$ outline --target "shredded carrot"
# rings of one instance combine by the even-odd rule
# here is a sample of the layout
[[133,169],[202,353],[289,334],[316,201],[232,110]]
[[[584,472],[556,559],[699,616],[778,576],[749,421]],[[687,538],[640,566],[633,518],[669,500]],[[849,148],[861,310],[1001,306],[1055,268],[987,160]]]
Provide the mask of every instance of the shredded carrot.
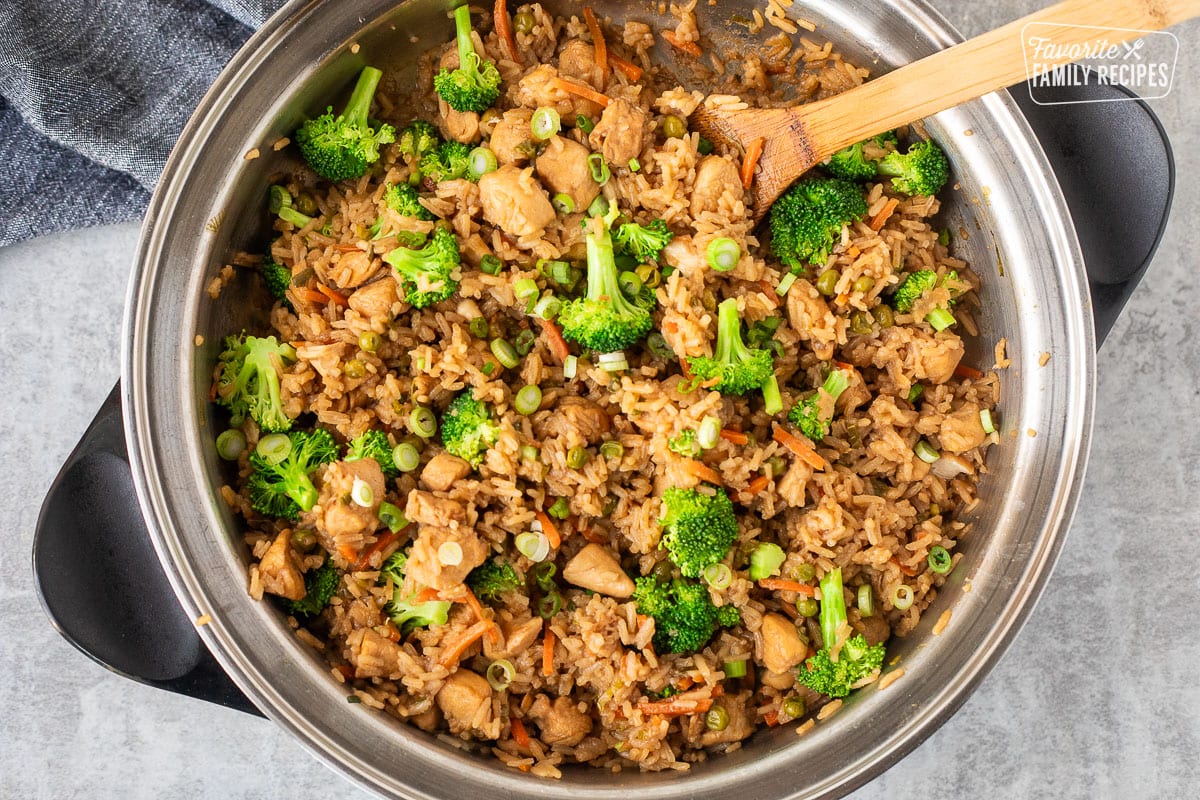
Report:
[[526,748],[530,747],[530,738],[522,721],[518,718],[514,717],[510,717],[510,724],[513,739],[519,747]]
[[827,465],[824,459],[805,441],[793,435],[779,426],[775,426],[773,430],[773,439],[784,446],[810,466],[817,470],[825,470]]
[[494,26],[497,33],[506,46],[511,60],[519,62],[517,47],[511,24],[511,19],[508,13],[506,0],[496,0],[494,8]]
[[482,621],[476,623],[466,630],[462,636],[452,645],[441,653],[439,663],[443,666],[448,668],[458,663],[467,649],[481,638],[494,625],[489,621]]
[[557,527],[548,515],[543,511],[536,511],[535,516],[542,526],[542,531],[546,536],[552,548],[558,548],[561,544],[561,537]]
[[553,321],[544,319],[538,319],[541,325],[548,345],[554,356],[558,359],[560,364],[565,362],[566,359],[570,354],[568,345],[559,328]]
[[328,303],[330,298],[326,295],[319,291],[305,287],[293,287],[292,290],[298,298],[307,302],[317,305],[324,305]]
[[955,367],[953,374],[957,377],[976,380],[984,377],[984,373],[979,370],[964,364],[960,364]]
[[386,627],[388,634],[388,638],[394,642],[399,642],[402,637],[400,631],[392,623],[388,623]]
[[692,375],[689,362],[687,357],[685,356],[679,358],[679,363],[682,375],[689,381],[692,379]]
[[483,606],[468,586],[464,584],[463,589],[466,595],[466,603],[480,621],[487,622],[489,626],[487,633],[490,640],[494,643],[498,643],[500,639],[500,634],[491,618],[487,616]]
[[766,140],[765,137],[758,137],[749,144],[743,157],[740,174],[743,186],[746,190],[750,189],[753,183],[755,170],[765,147]]
[[787,579],[779,578],[766,578],[758,581],[758,585],[764,589],[774,591],[786,591],[793,592],[804,595],[808,597],[815,597],[815,588],[809,585]]
[[903,564],[896,558],[893,557],[888,560],[897,566],[901,572],[903,574],[908,577],[912,577],[916,575],[916,570]]
[[710,696],[715,699],[723,696],[725,692],[724,686],[718,683],[711,688],[710,692]]
[[606,95],[595,90],[590,87],[568,80],[561,78],[553,78],[550,83],[552,87],[578,96],[596,103],[602,107],[607,107],[610,102],[610,98]]
[[737,445],[748,445],[749,439],[745,433],[725,428],[720,429],[720,437],[725,440]]
[[724,379],[720,376],[718,376],[704,381],[699,384],[700,388],[708,389],[713,387],[720,383]]
[[214,380],[211,384],[210,389],[208,394],[208,398],[209,402],[215,402],[218,394],[218,381]]
[[760,475],[748,483],[745,489],[740,493],[744,497],[752,497],[762,492],[769,485],[770,479],[764,475]]
[[684,40],[677,36],[675,32],[671,30],[662,30],[659,35],[673,47],[681,51],[696,57],[700,57],[703,53],[702,49],[694,42]]
[[343,544],[338,547],[338,551],[342,558],[348,562],[354,562],[357,558],[357,551],[351,546]]
[[890,198],[880,212],[871,219],[868,226],[874,231],[880,230],[896,209],[899,203],[898,199],[894,198]]
[[359,557],[355,565],[355,569],[360,571],[367,569],[370,565],[371,558],[377,553],[381,553],[388,547],[397,541],[399,537],[399,532],[393,532],[389,531],[378,538],[376,542],[363,552]]
[[834,360],[832,363],[838,368],[846,371],[853,372],[855,368],[853,365],[845,362]]
[[338,305],[344,306],[348,305],[348,299],[343,295],[324,284],[318,283],[317,290]]
[[679,691],[685,691],[691,688],[695,682],[691,677],[685,676],[674,685],[675,689]]
[[613,68],[623,73],[630,82],[635,83],[640,80],[643,74],[643,69],[639,66],[622,58],[614,53],[609,53],[608,58],[610,63]]
[[430,587],[423,590],[416,595],[415,602],[420,603],[432,602],[440,599],[440,594],[439,590]]
[[678,697],[657,701],[645,701],[637,703],[637,707],[643,714],[660,716],[669,718],[690,714],[707,712],[713,704],[712,698],[706,698],[689,701],[680,702]]
[[700,480],[719,485],[723,485],[723,481],[720,474],[707,465],[700,461],[695,459],[687,459],[685,466],[686,470],[694,477]]
[[608,58],[606,42],[596,16],[590,7],[585,6],[582,12],[593,42],[595,62],[602,76],[606,76],[608,71]]
[[608,540],[603,533],[590,525],[582,524],[579,529],[581,536],[586,540],[591,543],[603,544]]
[[764,720],[769,727],[774,727],[779,724],[778,715],[778,709],[772,709],[765,714],[764,715]]
[[554,676],[554,662],[555,635],[547,622],[544,633],[542,660],[542,671],[544,676]]

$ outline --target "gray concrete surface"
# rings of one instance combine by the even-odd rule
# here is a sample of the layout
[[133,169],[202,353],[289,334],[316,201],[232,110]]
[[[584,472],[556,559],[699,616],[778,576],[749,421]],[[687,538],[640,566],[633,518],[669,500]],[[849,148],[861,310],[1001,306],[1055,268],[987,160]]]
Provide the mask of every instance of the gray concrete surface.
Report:
[[[1183,28],[1176,91],[1153,105],[1173,137],[1180,178],[1171,225],[1154,265],[1100,354],[1095,440],[1081,506],[1051,585],[1010,651],[958,714],[906,759],[853,795],[856,800],[970,798],[986,800],[1200,797],[1200,685],[1194,677],[1200,654],[1194,614],[1199,603],[1200,513],[1193,490],[1200,460],[1199,403],[1200,330],[1195,277],[1200,191],[1197,187],[1200,107],[1191,91],[1200,78],[1200,27]],[[137,230],[124,226],[58,235],[0,251],[0,359],[5,387],[0,402],[0,503],[11,511],[0,535],[0,666],[8,677],[0,683],[0,798],[300,798],[364,797],[362,792],[321,766],[290,738],[265,721],[138,685],[107,673],[60,639],[45,620],[31,584],[30,549],[37,511],[46,488],[119,374],[120,311]],[[938,5],[965,34],[976,33],[1031,10],[1039,3],[939,0]]]

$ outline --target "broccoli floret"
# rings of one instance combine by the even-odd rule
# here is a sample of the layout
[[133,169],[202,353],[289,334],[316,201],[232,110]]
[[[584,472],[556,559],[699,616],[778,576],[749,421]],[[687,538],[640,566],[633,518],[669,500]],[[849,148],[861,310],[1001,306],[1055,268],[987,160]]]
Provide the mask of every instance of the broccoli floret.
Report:
[[397,550],[382,563],[380,570],[380,578],[385,579],[390,578],[395,586],[402,584],[404,579],[404,572],[407,562],[407,554],[403,551]]
[[565,303],[558,317],[565,337],[600,353],[607,353],[621,350],[642,338],[652,328],[652,316],[643,304],[629,301],[620,289],[611,235],[606,230],[599,233],[589,232],[586,237],[587,269],[587,291],[585,297]]
[[820,396],[822,391],[835,400],[849,387],[849,379],[842,369],[834,369],[829,374],[822,386],[816,393],[798,402],[789,413],[788,418],[804,435],[814,442],[820,442],[828,434],[831,420],[822,418],[820,411]]
[[299,617],[309,617],[316,616],[327,606],[341,584],[341,575],[333,564],[331,559],[327,558],[322,566],[305,574],[304,579],[306,593],[304,597],[297,601],[288,601],[287,606],[290,614]]
[[835,655],[830,649],[837,640],[838,631],[848,624],[841,571],[838,567],[826,574],[820,581],[821,598],[820,615],[823,648],[796,671],[799,681],[813,690],[834,698],[845,697],[854,685],[881,668],[886,649],[883,643],[869,646],[861,633],[850,637]]
[[500,427],[494,422],[488,405],[475,399],[471,391],[467,390],[457,396],[450,404],[443,416],[440,428],[443,445],[449,453],[464,459],[477,468],[482,461],[487,450],[497,442]]
[[280,376],[284,367],[296,360],[296,352],[289,344],[279,342],[275,337],[256,337],[243,335],[226,337],[224,350],[219,357],[221,372],[217,386],[216,401],[231,410],[234,425],[239,425],[248,414],[264,432],[280,432],[290,430],[292,422],[283,409],[280,391]]
[[908,274],[900,283],[891,298],[891,305],[895,311],[903,313],[911,311],[914,303],[919,297],[936,286],[937,282],[937,274],[931,270],[920,270]]
[[252,470],[247,483],[251,505],[255,510],[267,516],[295,520],[301,511],[310,511],[318,499],[318,493],[309,476],[319,467],[337,459],[337,446],[331,434],[326,430],[318,428],[311,433],[296,431],[288,434],[291,446],[286,456],[277,463],[272,463],[257,451],[252,453],[249,460]]
[[401,153],[415,162],[439,147],[442,140],[433,124],[421,119],[416,119],[401,131],[397,140]]
[[291,286],[292,275],[290,270],[287,266],[277,263],[268,251],[260,266],[260,270],[270,294],[291,311],[292,305],[286,294],[287,289]]
[[634,257],[643,262],[655,262],[661,251],[673,238],[673,234],[662,219],[657,219],[644,226],[634,222],[622,223],[613,234],[613,243],[619,251]]
[[833,154],[825,165],[825,169],[833,176],[847,180],[858,181],[868,180],[876,176],[877,172],[876,162],[866,157],[864,153],[864,147],[869,141],[882,148],[889,142],[896,142],[896,137],[894,131],[889,131],[864,141],[852,145]]
[[772,542],[760,542],[750,554],[749,559],[748,577],[755,581],[762,580],[777,575],[786,559],[786,554],[780,546]]
[[689,577],[698,577],[707,566],[718,563],[724,559],[737,536],[738,526],[731,502],[724,490],[718,488],[711,494],[692,489],[667,488],[662,497],[664,515],[659,521],[665,532],[660,545],[667,550],[670,560],[678,566],[682,574]]
[[423,248],[417,249],[398,247],[387,254],[384,260],[393,266],[401,278],[406,302],[419,309],[447,299],[459,288],[459,283],[451,277],[452,271],[460,266],[461,261],[456,238],[453,233],[444,228],[437,228],[431,239]]
[[672,451],[682,456],[690,458],[694,458],[699,455],[702,449],[699,444],[697,432],[693,429],[688,428],[683,430],[668,441],[668,448]]
[[509,563],[496,559],[492,559],[475,568],[466,578],[466,583],[478,598],[486,602],[497,602],[503,594],[513,591],[522,586],[523,582],[514,567]]
[[400,473],[393,460],[393,447],[384,432],[379,430],[368,430],[351,441],[348,445],[344,461],[353,461],[370,458],[377,462],[385,476],[394,477]]
[[730,298],[721,302],[718,308],[718,326],[714,357],[694,356],[688,359],[693,376],[704,381],[720,378],[713,388],[724,394],[742,395],[755,388],[762,388],[774,379],[772,358],[770,350],[746,347],[742,338],[740,318],[738,314],[736,298]]
[[395,551],[381,566],[380,575],[381,579],[390,578],[394,587],[392,599],[386,606],[385,611],[404,635],[416,628],[446,624],[452,603],[448,601],[432,600],[425,602],[417,602],[417,593],[407,597],[403,595],[404,572],[408,558],[404,551]]
[[455,141],[448,141],[443,143],[435,150],[429,152],[421,158],[418,167],[422,175],[430,178],[435,182],[447,181],[464,177],[468,169],[470,148],[465,144]]
[[843,226],[866,215],[868,208],[860,185],[838,178],[806,178],[798,182],[773,204],[769,213],[772,251],[780,261],[794,271],[802,271],[807,263],[819,265],[824,264],[832,247],[839,240]]
[[917,142],[910,146],[907,153],[892,152],[878,162],[878,173],[884,175],[893,177],[892,184],[896,190],[909,195],[933,196],[937,194],[949,178],[949,162],[944,152],[932,141],[925,140]]
[[636,579],[633,596],[639,612],[655,618],[656,628],[653,643],[659,653],[690,653],[699,650],[709,641],[720,626],[736,624],[740,619],[740,614],[716,608],[712,603],[708,591],[702,584],[681,579],[661,584],[652,575]]
[[361,177],[370,165],[378,160],[380,145],[394,142],[395,130],[390,124],[382,123],[373,129],[368,122],[368,112],[382,74],[380,70],[366,66],[361,72],[352,94],[343,112],[335,117],[331,107],[322,115],[303,124],[296,132],[295,139],[305,160],[316,173],[327,180],[335,181]]
[[471,36],[471,23],[469,5],[461,5],[454,12],[460,66],[453,70],[442,69],[434,79],[434,87],[439,96],[457,111],[481,113],[489,108],[500,95],[501,76],[493,63],[483,60],[475,50]]
[[429,221],[434,219],[434,215],[419,202],[418,193],[414,187],[405,183],[388,185],[384,198],[387,206],[398,213],[421,220]]

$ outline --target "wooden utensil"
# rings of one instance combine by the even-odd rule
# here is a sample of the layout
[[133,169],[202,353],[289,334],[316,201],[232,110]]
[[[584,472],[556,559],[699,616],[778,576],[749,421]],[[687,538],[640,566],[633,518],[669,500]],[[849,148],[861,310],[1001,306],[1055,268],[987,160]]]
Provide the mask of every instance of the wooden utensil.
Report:
[[[760,218],[780,194],[803,173],[846,146],[1027,79],[1026,55],[1023,48],[1024,28],[1033,22],[1046,24],[1035,32],[1067,52],[1071,46],[1105,39],[1113,45],[1139,37],[1143,31],[1159,30],[1200,15],[1200,0],[1066,0],[997,29],[911,63],[839,95],[804,105],[786,108],[730,110],[704,103],[690,117],[691,128],[714,142],[731,142],[749,153],[761,149],[752,187],[754,218]],[[1080,59],[1062,55],[1037,58],[1040,65],[1053,67]]]

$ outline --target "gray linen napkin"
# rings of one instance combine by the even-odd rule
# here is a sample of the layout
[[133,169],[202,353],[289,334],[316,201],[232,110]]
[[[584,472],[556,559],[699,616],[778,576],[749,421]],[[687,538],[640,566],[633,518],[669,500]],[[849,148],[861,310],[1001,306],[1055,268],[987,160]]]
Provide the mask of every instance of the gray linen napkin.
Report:
[[286,0],[0,0],[0,246],[55,231],[137,219],[144,209],[167,156],[201,96],[242,42]]

